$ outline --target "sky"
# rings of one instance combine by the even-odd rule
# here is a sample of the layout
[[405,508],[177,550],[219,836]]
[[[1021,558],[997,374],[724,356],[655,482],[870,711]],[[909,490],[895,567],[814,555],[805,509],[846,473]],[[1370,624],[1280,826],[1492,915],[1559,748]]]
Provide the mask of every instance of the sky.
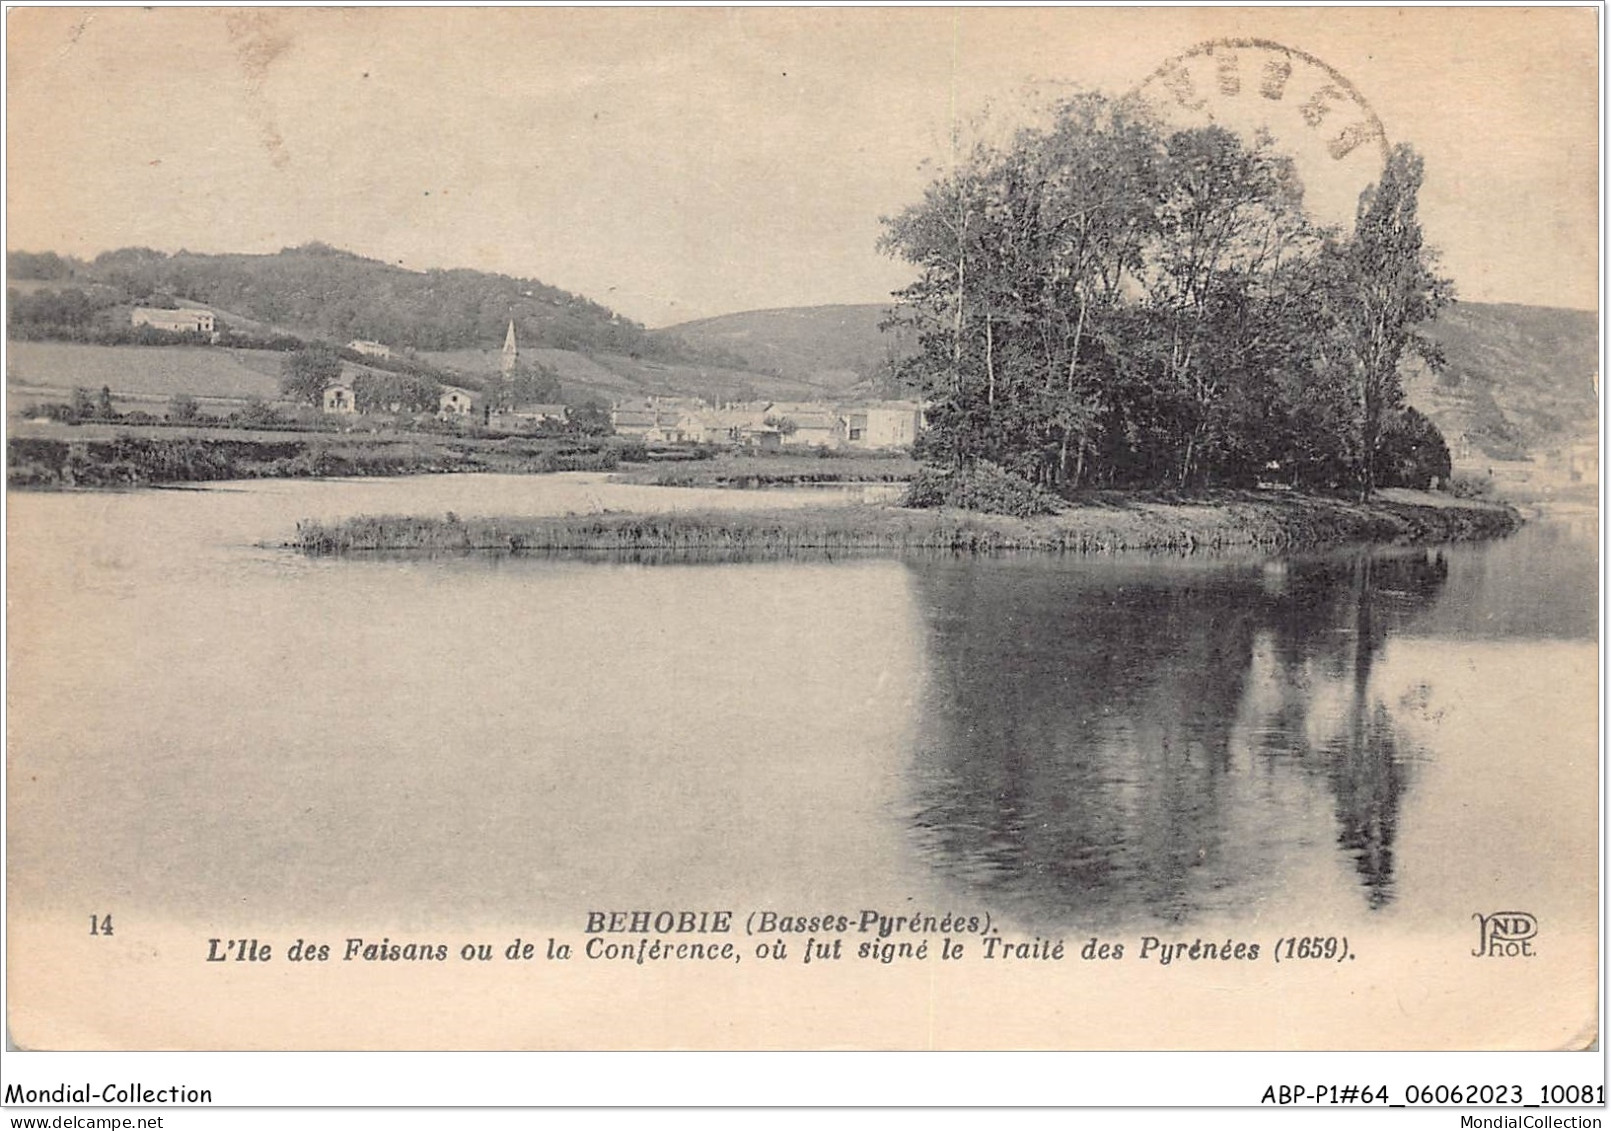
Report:
[[[1318,143],[1332,126],[1373,113],[1390,143],[1410,142],[1426,157],[1423,223],[1462,299],[1598,308],[1598,13],[1593,8],[1060,8],[10,8],[7,20],[6,248],[86,255],[129,244],[199,252],[269,252],[315,240],[411,268],[468,267],[537,279],[587,296],[653,327],[746,309],[886,301],[913,270],[877,250],[881,219],[916,201],[948,159],[953,133],[987,134],[1035,103],[1073,89],[1157,92],[1171,112],[1271,131],[1296,148],[1310,199],[1342,221],[1373,170],[1370,144],[1334,161]],[[1193,49],[1223,39],[1262,40],[1299,53],[1287,98],[1259,100],[1253,86],[1273,47]],[[1216,84],[1216,59],[1237,52],[1246,81],[1233,96]],[[1301,102],[1328,84],[1325,126],[1305,129]],[[1189,84],[1152,79],[1173,58]]]

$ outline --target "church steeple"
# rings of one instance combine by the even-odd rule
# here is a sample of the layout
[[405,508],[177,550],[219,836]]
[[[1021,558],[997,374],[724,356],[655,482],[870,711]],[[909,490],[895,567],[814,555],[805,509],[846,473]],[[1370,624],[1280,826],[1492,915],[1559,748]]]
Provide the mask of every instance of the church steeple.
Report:
[[514,322],[510,319],[500,361],[500,374],[504,377],[508,378],[518,365],[519,353]]

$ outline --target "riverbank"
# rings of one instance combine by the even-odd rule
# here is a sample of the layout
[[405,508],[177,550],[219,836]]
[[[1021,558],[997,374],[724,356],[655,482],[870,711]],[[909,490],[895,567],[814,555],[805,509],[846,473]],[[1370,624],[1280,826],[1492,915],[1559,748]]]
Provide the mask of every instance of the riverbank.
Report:
[[16,488],[118,488],[240,479],[375,476],[471,472],[534,473],[613,470],[620,464],[621,447],[611,441],[582,438],[535,438],[475,439],[428,435],[361,438],[335,435],[226,437],[211,435],[158,436],[120,434],[109,437],[71,438],[9,437],[6,486]]
[[797,551],[891,551],[898,550],[1107,552],[1125,550],[1188,551],[1242,547],[1289,548],[1362,543],[1429,543],[1499,537],[1519,527],[1522,517],[1509,506],[1456,499],[1439,493],[1387,490],[1368,504],[1287,492],[1214,492],[1187,499],[1109,494],[1045,517],[1025,519],[950,510],[921,510],[879,505],[840,505],[800,509],[723,512],[620,513],[530,517],[460,517],[360,516],[334,523],[302,521],[292,546],[314,555],[386,551],[562,551],[770,553]]
[[[920,465],[908,455],[876,453],[825,454],[701,452],[691,456],[688,449],[648,451],[633,439],[553,436],[491,437],[399,432],[376,434],[229,430],[203,426],[187,429],[126,428],[91,424],[71,435],[14,435],[8,438],[8,486],[15,488],[119,488],[238,479],[377,476],[465,472],[536,474],[560,471],[618,471],[617,481],[633,485],[746,489],[858,483],[902,483],[911,479]],[[623,464],[658,457],[662,462]]]

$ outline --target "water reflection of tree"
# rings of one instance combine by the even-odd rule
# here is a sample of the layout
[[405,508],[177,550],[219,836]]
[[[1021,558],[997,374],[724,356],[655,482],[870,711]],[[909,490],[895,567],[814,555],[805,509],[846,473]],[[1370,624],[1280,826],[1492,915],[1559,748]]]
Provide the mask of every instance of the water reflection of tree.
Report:
[[[1372,908],[1391,900],[1397,817],[1407,781],[1407,754],[1388,706],[1371,695],[1372,664],[1388,636],[1408,616],[1435,598],[1448,571],[1442,557],[1423,554],[1316,559],[1268,567],[1169,568],[1098,563],[949,562],[912,566],[932,630],[932,693],[918,758],[914,826],[938,866],[976,891],[994,893],[1025,917],[1099,922],[1138,917],[1176,923],[1276,880],[1294,816],[1271,800],[1284,789],[1258,773],[1323,781],[1334,799],[1338,843],[1354,862]],[[1250,722],[1257,741],[1237,741],[1250,725],[1245,707],[1250,679],[1274,680],[1275,703]],[[1315,725],[1315,679],[1347,689],[1347,708]],[[1258,648],[1272,661],[1253,672]]]
[[1448,567],[1443,555],[1388,557],[1359,556],[1352,569],[1350,589],[1354,623],[1354,639],[1351,692],[1346,723],[1325,747],[1323,760],[1335,795],[1340,844],[1352,857],[1373,909],[1386,905],[1393,898],[1394,850],[1401,797],[1407,784],[1408,755],[1388,706],[1371,695],[1371,672],[1381,646],[1400,622],[1436,596],[1447,579]]

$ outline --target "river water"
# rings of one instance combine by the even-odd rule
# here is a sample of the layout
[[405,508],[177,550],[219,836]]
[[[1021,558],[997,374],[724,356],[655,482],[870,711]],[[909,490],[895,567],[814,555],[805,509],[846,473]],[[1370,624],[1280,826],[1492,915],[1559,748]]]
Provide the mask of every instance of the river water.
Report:
[[559,513],[605,508],[817,505],[825,492],[731,492],[622,487],[598,475],[231,483],[213,489],[9,495],[9,888],[12,911],[48,916],[116,905],[165,922],[327,924],[392,933],[439,924],[577,923],[589,907],[741,907],[807,914],[864,907],[984,910],[1017,930],[1071,933],[1303,921],[1459,929],[1475,914],[1510,908],[1593,932],[1598,874],[1596,530],[1593,514],[1541,519],[1503,542],[1424,549],[1357,549],[1303,556],[924,557],[657,565],[507,556],[310,559],[278,546],[303,518],[369,513]]

